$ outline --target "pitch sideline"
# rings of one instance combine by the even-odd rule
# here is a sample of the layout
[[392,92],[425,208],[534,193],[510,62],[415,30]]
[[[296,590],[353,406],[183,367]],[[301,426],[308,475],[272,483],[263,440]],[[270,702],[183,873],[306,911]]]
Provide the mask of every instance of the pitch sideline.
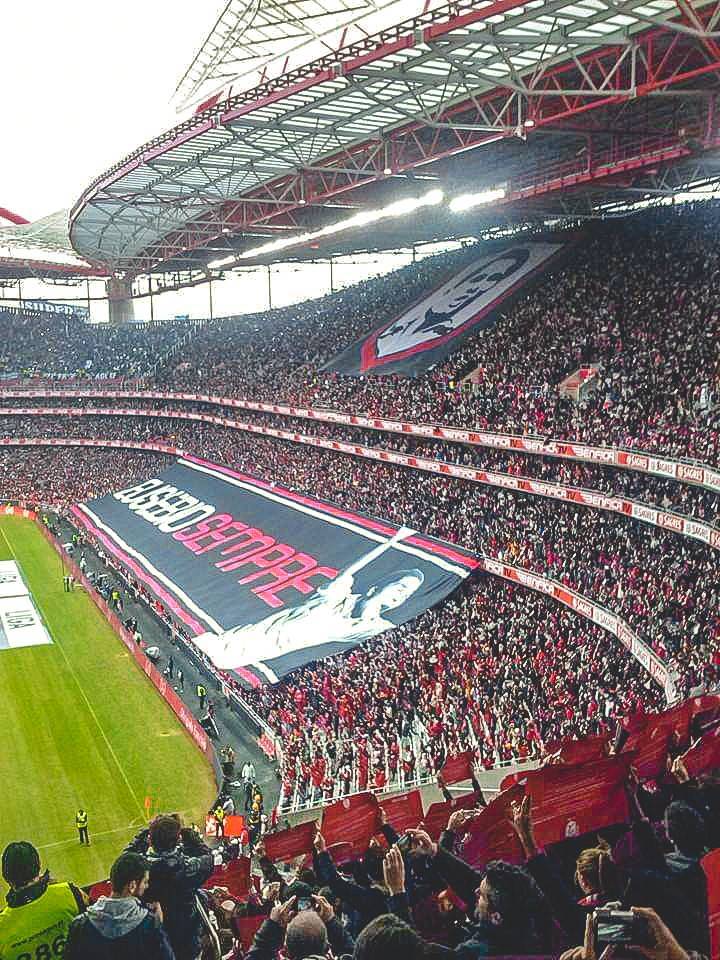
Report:
[[[144,817],[144,808],[139,797],[133,788],[122,765],[105,733],[93,708],[83,688],[67,654],[62,644],[55,635],[51,633],[52,638],[54,643],[60,651],[63,657],[93,720],[98,729],[121,776],[136,806]],[[22,566],[10,540],[3,526],[0,524],[0,533],[18,566],[22,571]],[[49,628],[49,620],[39,599],[35,597],[34,601],[46,624]]]

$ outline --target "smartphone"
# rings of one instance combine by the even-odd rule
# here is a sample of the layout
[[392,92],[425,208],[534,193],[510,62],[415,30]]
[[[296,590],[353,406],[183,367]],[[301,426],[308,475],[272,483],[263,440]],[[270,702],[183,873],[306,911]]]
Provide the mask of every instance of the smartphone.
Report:
[[595,942],[599,945],[619,944],[641,946],[651,946],[648,926],[645,918],[638,916],[631,911],[620,910],[618,904],[595,909],[593,916],[593,927]]
[[314,909],[314,906],[310,898],[303,897],[298,899],[297,906],[297,912]]
[[401,853],[405,854],[409,852],[412,848],[413,842],[413,838],[407,833],[400,836],[396,844]]

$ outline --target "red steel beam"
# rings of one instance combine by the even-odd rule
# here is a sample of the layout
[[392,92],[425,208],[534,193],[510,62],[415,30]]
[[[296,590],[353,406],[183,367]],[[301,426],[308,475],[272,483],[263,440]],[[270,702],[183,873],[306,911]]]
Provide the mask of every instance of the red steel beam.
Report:
[[[699,41],[668,31],[652,30],[638,38],[640,75],[635,77],[635,98],[625,91],[630,88],[630,62],[619,61],[626,48],[615,46],[590,53],[582,58],[584,71],[598,82],[612,72],[613,63],[618,64],[616,88],[606,96],[597,96],[573,62],[547,72],[533,90],[531,118],[535,127],[551,126],[602,108],[646,96],[709,74],[720,74],[720,60],[709,60],[709,53]],[[211,239],[213,222],[236,230],[269,222],[311,203],[327,200],[385,177],[386,154],[376,139],[349,148],[325,161],[327,172],[315,170],[276,179],[239,200],[228,201],[206,222],[204,218],[168,236],[162,243],[148,248],[148,262],[159,262],[178,251],[201,245]],[[393,132],[389,140],[392,172],[406,172],[424,164],[452,156],[494,140],[503,133],[497,132],[440,129],[413,122]],[[498,89],[471,103],[458,104],[444,113],[443,120],[472,124],[480,109],[491,109],[500,121],[508,114],[505,126],[510,127],[519,119],[511,111],[516,102],[507,89]],[[595,180],[611,176],[605,164],[595,157],[593,170],[576,172],[571,176]],[[677,159],[690,153],[667,135],[660,145]],[[579,83],[578,93],[569,96],[561,92],[573,82]],[[543,184],[556,178],[546,178],[534,187],[534,193],[549,191]],[[642,149],[635,168],[644,166]],[[653,163],[654,150],[650,150],[648,163]],[[355,167],[356,173],[343,172]],[[332,170],[334,166],[342,168],[342,172]],[[277,199],[285,201],[279,208]]]
[[[388,154],[392,171],[398,174],[430,162],[446,158],[516,132],[523,119],[530,118],[535,127],[549,127],[585,115],[597,114],[602,108],[678,86],[705,75],[720,73],[720,60],[704,40],[663,28],[652,28],[632,39],[637,51],[633,67],[626,45],[602,48],[539,73],[537,66],[524,77],[529,89],[521,93],[501,87],[471,101],[451,106],[437,120],[446,127],[429,126],[419,121],[410,122],[389,133],[381,146],[377,138],[348,148],[323,161],[328,171],[311,170],[279,177],[241,198],[233,199],[209,211],[147,248],[145,255],[135,259],[134,272],[141,272],[158,262],[208,242],[228,227],[238,230],[274,221],[278,226],[292,212],[384,178]],[[309,67],[270,82],[264,96],[249,98],[246,93],[221,115],[178,128],[173,139],[159,139],[89,187],[73,211],[73,218],[95,193],[136,167],[221,122],[227,122],[338,75],[319,61],[311,74]],[[434,40],[470,23],[518,6],[517,0],[497,0],[493,4],[421,28],[423,40]],[[357,56],[340,62],[341,71],[345,76],[397,49],[415,45],[418,38],[401,34],[402,26],[383,45],[359,44]],[[447,124],[486,125],[489,115],[498,131],[450,129]],[[684,19],[692,21],[688,8],[690,0],[678,0]],[[702,27],[713,11],[697,12],[692,9]]]
[[31,222],[30,221],[17,214],[16,214],[4,207],[0,207],[0,219],[4,219],[16,225],[25,225]]

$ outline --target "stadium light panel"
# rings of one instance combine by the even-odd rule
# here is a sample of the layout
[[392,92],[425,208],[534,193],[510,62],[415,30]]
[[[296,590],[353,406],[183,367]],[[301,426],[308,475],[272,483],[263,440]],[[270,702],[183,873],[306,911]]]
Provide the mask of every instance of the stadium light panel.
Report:
[[507,191],[503,188],[488,190],[473,194],[464,194],[452,199],[449,204],[450,209],[454,212],[464,212],[478,206],[504,199]]
[[433,189],[421,197],[401,199],[376,210],[362,211],[347,219],[339,221],[317,230],[289,237],[280,238],[258,246],[239,254],[234,254],[208,263],[208,269],[218,269],[248,259],[290,247],[303,244],[356,227],[363,226],[383,220],[410,214],[421,208],[436,205],[443,201],[445,195],[441,189]]

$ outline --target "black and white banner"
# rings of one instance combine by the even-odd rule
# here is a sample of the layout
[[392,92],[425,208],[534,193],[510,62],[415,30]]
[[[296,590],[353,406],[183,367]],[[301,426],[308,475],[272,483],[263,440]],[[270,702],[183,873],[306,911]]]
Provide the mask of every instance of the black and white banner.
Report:
[[350,375],[376,375],[399,374],[416,376],[445,358],[464,338],[477,329],[489,326],[495,321],[498,311],[508,307],[510,299],[516,297],[532,279],[537,279],[565,249],[566,244],[541,242],[523,242],[498,246],[451,278],[398,317],[384,324],[331,360],[324,369]]
[[219,669],[235,671],[246,683],[273,682],[306,663],[343,651],[411,619],[448,595],[479,563],[471,553],[411,530],[366,517],[193,457],[185,457],[157,477],[72,509],[77,519],[150,590],[186,629]]

